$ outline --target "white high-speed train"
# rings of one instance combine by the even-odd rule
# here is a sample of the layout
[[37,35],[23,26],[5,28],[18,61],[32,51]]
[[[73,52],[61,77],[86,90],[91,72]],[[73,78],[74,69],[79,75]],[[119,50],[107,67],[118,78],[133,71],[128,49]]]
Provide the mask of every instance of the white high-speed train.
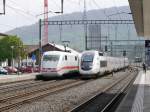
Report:
[[79,70],[80,74],[84,77],[96,77],[105,73],[110,73],[126,67],[129,65],[128,59],[126,58],[112,57],[108,56],[104,56],[103,53],[101,53],[97,51],[93,50],[88,50],[90,51],[85,51],[81,53],[81,59],[79,65]]
[[72,73],[79,72],[79,61],[78,54],[66,52],[60,51],[47,51],[49,52],[45,52],[42,57],[41,66],[41,73],[43,77],[57,77],[62,76],[66,74]]

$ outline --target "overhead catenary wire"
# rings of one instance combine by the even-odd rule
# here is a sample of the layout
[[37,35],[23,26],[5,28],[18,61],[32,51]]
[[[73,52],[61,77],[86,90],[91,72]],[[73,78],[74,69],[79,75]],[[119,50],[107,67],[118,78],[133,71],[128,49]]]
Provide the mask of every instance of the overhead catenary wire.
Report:
[[57,4],[55,0],[52,0],[52,1],[55,5],[57,7],[60,9],[61,7]]
[[[121,20],[121,17],[119,13],[121,12],[118,10],[118,7],[115,0],[113,0],[114,6],[115,6],[116,14],[117,15],[119,15],[119,20]],[[118,24],[116,24],[115,27],[115,40],[117,40],[118,36]],[[117,51],[115,47],[115,52],[117,56]],[[116,43],[116,45],[117,45],[117,44]]]
[[[24,9],[22,7],[18,6],[18,4],[12,0],[11,0],[11,3],[15,4],[15,5],[10,5],[10,3],[8,1],[6,5],[6,7],[7,7],[12,10],[11,11],[13,11],[16,15],[20,15],[24,19],[27,21],[31,23],[31,21],[35,21],[36,20],[37,21],[37,18],[35,17],[36,16],[28,12]],[[15,27],[13,27],[13,29],[18,27],[18,26],[16,23]],[[19,20],[18,20],[18,17],[16,16],[17,18],[16,19],[17,21],[16,21],[18,23]],[[18,29],[21,30],[21,29]],[[9,0],[10,1],[10,0]],[[9,3],[9,4],[8,3]],[[10,12],[9,12],[10,13]]]
[[[36,15],[36,17],[41,16],[47,13],[50,14],[48,13],[55,14],[59,13],[61,12],[52,11],[54,10],[49,10],[49,11],[42,13]],[[60,10],[60,6],[55,2],[57,1],[53,0],[53,2],[57,8],[58,7]]]
[[[102,9],[102,11],[106,18],[108,18],[109,21],[108,15],[105,8],[103,8],[95,1],[97,0],[92,0],[93,4],[99,9]],[[107,46],[108,42],[109,37],[108,39],[109,36],[110,38],[109,32],[109,28],[108,29],[108,30],[106,38],[106,45],[104,46]],[[109,25],[108,23],[108,28],[109,26]]]
[[[110,42],[110,24],[108,24],[108,31],[106,41],[106,47],[108,43],[109,40]],[[106,9],[104,7],[103,12],[104,14],[108,20],[110,19],[109,15],[107,13]],[[102,9],[102,7],[101,8],[99,4],[98,6],[98,3],[94,0],[93,1],[93,2],[96,6],[97,7],[100,9]],[[100,4],[102,5],[102,3]]]
[[[116,0],[112,0],[114,1],[115,9],[118,15],[119,15],[119,16],[120,21],[122,16],[120,15],[124,13],[126,14],[130,14],[126,12],[120,12],[116,3]],[[129,25],[127,23],[127,27],[128,35],[127,33],[128,40],[130,35],[129,33],[131,32],[129,32],[130,28],[129,30]],[[121,32],[116,32],[119,33]],[[129,46],[129,41],[128,44]],[[126,36],[125,37],[126,39]]]
[[[100,9],[101,9],[103,8],[99,6],[101,5],[97,5],[99,4],[94,0],[92,0],[96,7]],[[104,7],[103,12],[106,17],[108,16],[106,12],[106,9]]]
[[[114,14],[112,14],[112,17],[113,15],[117,15],[118,14],[119,15],[119,18],[121,20],[120,14],[123,14],[123,13],[127,14],[127,12],[121,12],[118,10],[117,6],[115,6],[115,8],[117,13]],[[97,4],[97,2],[95,0],[92,0],[96,7],[98,8],[101,9],[100,5]],[[107,15],[107,13],[106,13],[106,9],[103,10],[104,12],[103,13],[104,13],[104,15],[108,18],[108,20],[110,19],[109,15]],[[108,26],[109,27],[108,30],[112,29],[112,27]],[[110,37],[110,33],[108,33],[108,37]],[[117,26],[115,26],[115,30],[117,29]],[[117,32],[117,33],[122,34],[120,32]],[[116,31],[115,31],[115,35],[118,36],[116,35]],[[129,28],[128,28],[129,31]],[[116,5],[116,4],[115,4]],[[111,15],[110,15],[111,16]],[[128,26],[129,27],[129,26]],[[108,31],[109,32],[109,31]]]
[[0,24],[0,26],[11,27],[11,28],[15,28],[16,27],[6,24]]
[[11,0],[7,0],[10,2],[16,5],[16,7],[8,5],[8,4],[6,5],[17,10],[27,15],[35,18],[37,16],[35,15],[30,12],[26,11],[27,10],[19,6],[20,5],[15,2],[16,1]]
[[[16,8],[6,4],[6,8],[7,7],[11,9],[16,13],[25,17],[28,19],[29,19],[29,16],[31,21],[32,19],[33,21],[33,18],[31,19],[31,16],[27,15],[27,14],[17,9]],[[35,17],[35,19],[36,19],[36,18]]]
[[[115,0],[113,0],[113,1],[115,7],[116,13],[119,13],[120,11],[119,12],[118,7]],[[121,21],[121,16],[119,14],[119,18]]]

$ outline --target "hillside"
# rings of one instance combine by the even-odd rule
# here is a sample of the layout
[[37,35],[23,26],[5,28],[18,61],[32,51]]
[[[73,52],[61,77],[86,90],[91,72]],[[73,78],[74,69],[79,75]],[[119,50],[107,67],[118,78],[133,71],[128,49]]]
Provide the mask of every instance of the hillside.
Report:
[[[63,40],[69,40],[70,42],[70,46],[77,49],[84,49],[84,32],[83,25],[77,25],[73,26],[62,26],[62,32],[61,30],[60,32],[61,26],[49,26],[49,42],[51,42],[53,41],[57,43],[60,43],[60,38]],[[35,24],[28,26],[26,26],[11,30],[12,31],[6,32],[9,34],[17,35],[21,37],[21,38],[25,44],[37,44],[39,41],[38,23],[35,23]],[[105,11],[101,9],[102,10],[92,10],[87,12],[87,17],[89,20],[91,19],[95,20],[100,19],[107,19],[106,14],[109,15],[116,13],[116,12],[115,8],[107,8],[109,9],[105,9]],[[132,37],[132,39],[137,39],[136,33],[135,30],[134,25],[130,26],[130,27],[126,25],[118,25],[117,28],[117,39],[127,39],[128,37],[127,35],[129,29],[130,31],[130,37]],[[62,16],[56,16],[48,19],[51,20],[67,20],[82,19],[82,13],[80,12],[74,12],[76,13],[66,14]],[[112,16],[111,19],[132,19],[132,16],[128,14],[121,14],[117,16]],[[115,37],[115,25],[109,27],[111,28],[110,33],[110,39],[114,39]],[[105,25],[103,26],[102,27],[102,36],[106,36],[108,31],[107,32],[109,26]],[[125,6],[124,7],[120,7],[118,8],[119,12],[130,12],[130,11],[129,7]],[[61,37],[60,35],[61,33]]]

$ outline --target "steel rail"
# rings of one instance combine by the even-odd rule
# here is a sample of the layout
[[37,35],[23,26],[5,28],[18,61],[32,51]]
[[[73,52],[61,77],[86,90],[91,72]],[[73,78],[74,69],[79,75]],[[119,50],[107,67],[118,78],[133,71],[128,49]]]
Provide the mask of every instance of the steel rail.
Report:
[[36,92],[35,94],[35,92],[32,94],[26,96],[25,94],[24,96],[20,98],[20,96],[17,100],[16,98],[14,102],[13,99],[11,102],[10,100],[8,104],[3,104],[5,105],[0,106],[0,111],[8,110],[17,106],[25,103],[28,102],[41,98],[46,96],[51,95],[55,93],[59,93],[60,92],[68,89],[71,88],[82,85],[89,82],[90,81],[83,81],[79,80],[81,81],[77,80],[79,81],[75,81],[71,83],[71,82],[60,86],[60,84],[58,87],[54,86],[56,87],[53,87],[53,89],[48,89],[48,88],[42,91],[40,89],[40,92]]
[[118,92],[113,98],[101,111],[102,112],[108,112],[116,102],[119,98],[120,96],[121,98],[122,93],[127,91],[127,88],[129,88],[131,84],[132,84],[136,77],[136,75],[129,81],[128,81],[126,85],[118,91]]
[[[84,109],[85,106],[92,102],[100,96],[104,95],[102,94],[104,93],[114,87],[114,86],[122,81],[128,77],[126,76],[122,77],[121,78],[110,85],[109,86],[107,85],[106,87],[102,88],[102,90],[100,92],[93,96],[88,99],[77,106],[67,112],[79,112]],[[130,76],[130,75],[131,74],[127,75]]]
[[33,81],[35,79],[27,79],[25,80],[21,80],[13,82],[8,82],[0,83],[0,87],[5,86],[13,85],[14,84],[18,84],[24,82]]
[[[17,99],[25,96],[34,94],[35,93],[44,91],[48,89],[52,89],[59,86],[63,85],[68,84],[71,82],[71,83],[75,81],[73,81],[65,82],[65,84],[62,80],[62,82],[51,82],[47,83],[47,84],[46,86],[44,82],[42,85],[38,85],[38,84],[34,87],[38,86],[38,88],[34,88],[30,90],[30,87],[29,90],[26,92],[22,92],[22,91],[16,94],[10,95],[12,96],[9,95],[8,97],[4,96],[2,97],[5,97],[0,99],[0,103],[9,101],[15,99]],[[40,86],[42,87],[39,87]]]
[[[30,83],[25,84],[27,83],[14,85],[13,87],[8,86],[4,87],[1,87],[0,89],[0,95],[4,93],[10,92],[13,91],[21,90],[22,88],[22,90],[30,87],[38,86],[42,86],[42,85],[51,83],[56,81],[57,80],[53,80],[48,82],[38,81],[34,81]],[[12,86],[12,85],[11,84],[11,86]]]

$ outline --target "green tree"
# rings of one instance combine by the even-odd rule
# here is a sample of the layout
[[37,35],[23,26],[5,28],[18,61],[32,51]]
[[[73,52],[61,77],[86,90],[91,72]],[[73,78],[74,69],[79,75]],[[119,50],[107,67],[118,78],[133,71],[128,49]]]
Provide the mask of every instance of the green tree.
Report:
[[[24,47],[23,43],[19,37],[15,36],[7,36],[1,39],[0,40],[0,61],[3,61],[7,59],[11,60],[12,58],[12,51],[13,53],[13,58],[15,59],[19,59],[20,57],[23,58],[25,57],[27,53],[26,53],[24,49],[25,49],[25,45]],[[11,46],[13,46],[13,50],[12,48]]]

